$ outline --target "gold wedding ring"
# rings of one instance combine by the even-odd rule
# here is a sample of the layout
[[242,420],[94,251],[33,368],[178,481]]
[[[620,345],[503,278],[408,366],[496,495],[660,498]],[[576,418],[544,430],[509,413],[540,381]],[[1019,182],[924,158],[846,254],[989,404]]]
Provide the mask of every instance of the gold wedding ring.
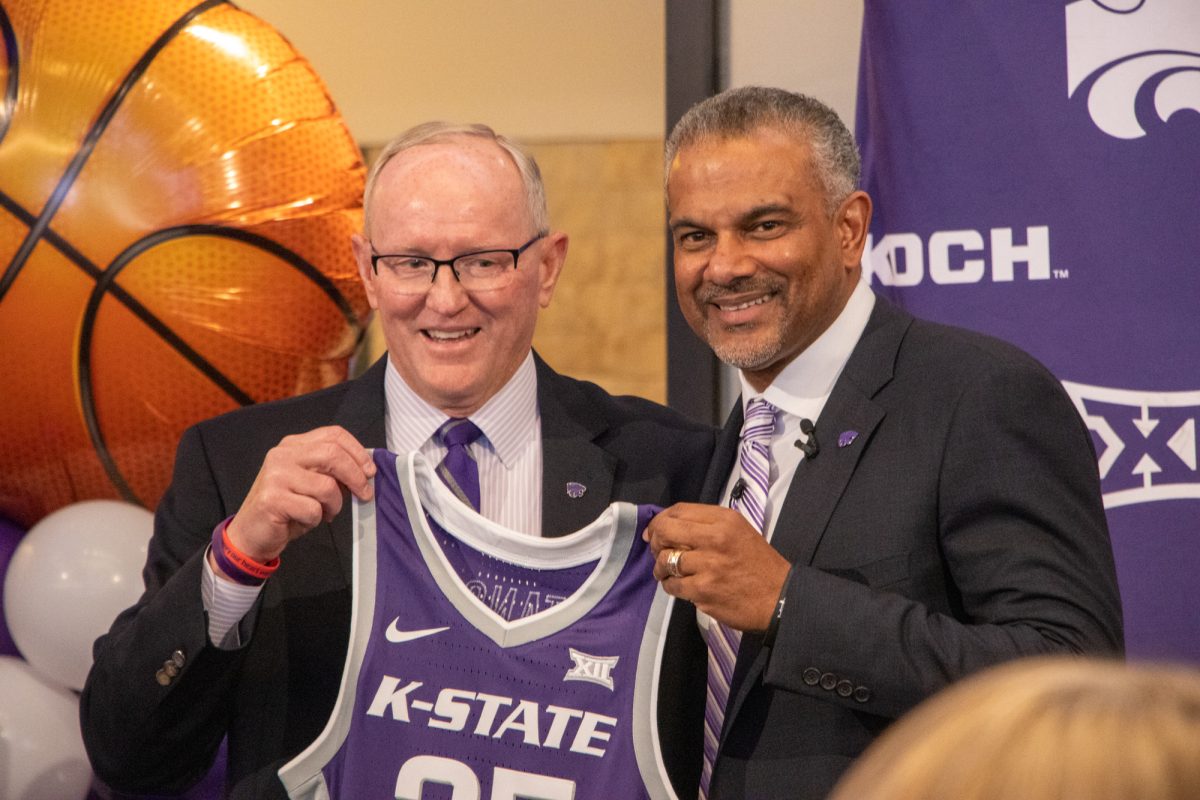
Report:
[[666,568],[670,577],[679,578],[683,577],[680,566],[680,562],[684,551],[677,549],[672,549],[668,555],[666,562]]

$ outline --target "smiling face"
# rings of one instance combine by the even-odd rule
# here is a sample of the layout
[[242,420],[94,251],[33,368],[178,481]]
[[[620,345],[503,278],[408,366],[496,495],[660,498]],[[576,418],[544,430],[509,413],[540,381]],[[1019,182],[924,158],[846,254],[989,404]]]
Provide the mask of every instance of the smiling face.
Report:
[[776,129],[762,128],[745,137],[703,140],[680,150],[669,168],[667,188],[669,222],[674,246],[674,265],[677,299],[692,329],[707,342],[721,360],[741,369],[754,389],[764,390],[786,365],[821,335],[840,313],[859,279],[860,262],[871,206],[866,193],[854,192],[830,214],[808,145]]
[[567,238],[555,232],[536,242],[520,256],[513,282],[500,289],[466,292],[449,268],[441,268],[427,294],[400,294],[395,278],[383,267],[377,275],[370,265],[371,244],[377,253],[406,253],[446,260],[471,251],[516,248],[536,234],[520,175],[510,156],[494,142],[478,136],[457,136],[401,151],[380,171],[372,195],[372,219],[367,222],[368,236],[354,236],[353,247],[370,304],[378,312],[390,359],[406,383],[421,397],[450,416],[466,416],[474,412],[509,380],[530,350],[538,310],[549,305],[566,253]]

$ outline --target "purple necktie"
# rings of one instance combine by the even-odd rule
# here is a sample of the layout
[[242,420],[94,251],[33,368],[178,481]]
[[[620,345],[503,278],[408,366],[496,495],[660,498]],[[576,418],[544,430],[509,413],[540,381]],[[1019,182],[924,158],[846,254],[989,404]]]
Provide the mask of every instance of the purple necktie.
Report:
[[449,418],[438,430],[436,435],[447,449],[447,453],[437,469],[437,474],[459,499],[476,511],[480,511],[480,487],[478,465],[469,450],[469,445],[482,435],[481,430],[467,418]]
[[[764,530],[765,512],[770,480],[770,442],[775,428],[777,408],[758,397],[747,404],[739,452],[740,477],[732,494],[731,506],[739,511],[761,534]],[[708,656],[708,681],[704,725],[704,757],[699,796],[702,800],[707,798],[724,717],[730,693],[730,686],[741,636],[740,632],[712,620],[707,630]]]

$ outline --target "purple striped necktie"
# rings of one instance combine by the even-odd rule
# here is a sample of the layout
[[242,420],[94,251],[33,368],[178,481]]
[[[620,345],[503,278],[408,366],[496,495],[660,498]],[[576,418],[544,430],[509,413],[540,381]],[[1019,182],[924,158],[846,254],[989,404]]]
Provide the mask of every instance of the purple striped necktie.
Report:
[[[760,397],[747,403],[739,451],[740,476],[732,496],[731,506],[743,514],[759,533],[764,533],[765,512],[770,481],[770,446],[776,423],[777,408]],[[708,679],[704,726],[704,757],[699,796],[701,800],[707,798],[725,712],[729,697],[731,681],[741,636],[740,632],[712,620],[707,631],[708,655]]]
[[436,436],[447,449],[447,453],[436,469],[438,475],[460,500],[479,512],[481,498],[478,465],[469,450],[469,445],[482,436],[481,430],[467,418],[450,418],[436,431]]

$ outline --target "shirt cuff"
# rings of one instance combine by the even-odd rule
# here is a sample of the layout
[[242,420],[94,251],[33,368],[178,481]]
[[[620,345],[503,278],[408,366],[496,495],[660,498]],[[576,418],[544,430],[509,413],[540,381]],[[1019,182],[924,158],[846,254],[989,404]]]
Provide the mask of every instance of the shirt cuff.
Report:
[[203,605],[208,617],[208,634],[210,641],[219,649],[230,650],[239,649],[243,645],[239,624],[254,605],[262,589],[262,585],[248,586],[220,579],[215,573],[209,560],[209,553],[207,548],[204,557],[202,576],[202,589]]

